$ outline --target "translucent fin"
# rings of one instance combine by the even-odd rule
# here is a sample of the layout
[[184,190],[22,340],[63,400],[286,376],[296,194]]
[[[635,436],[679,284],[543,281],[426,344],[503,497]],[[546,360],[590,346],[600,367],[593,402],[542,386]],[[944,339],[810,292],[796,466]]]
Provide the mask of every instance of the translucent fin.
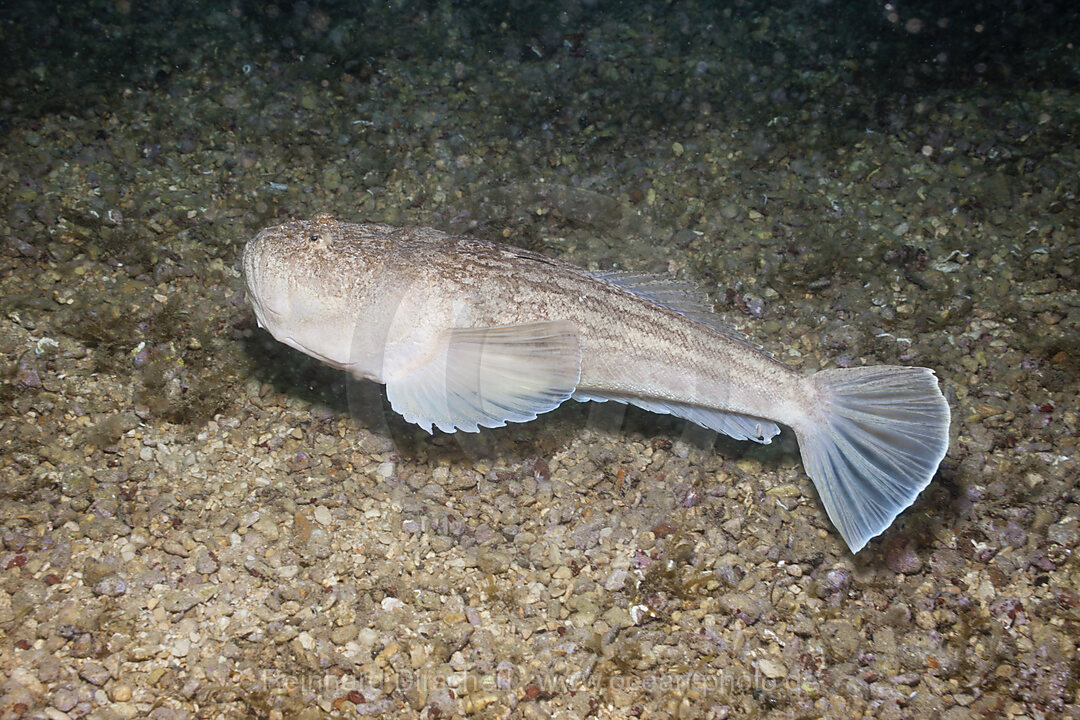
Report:
[[445,432],[464,431],[477,433],[480,427],[500,427],[509,422],[525,422],[555,408],[571,396],[580,376],[580,352],[575,326],[567,321],[553,321],[501,327],[451,330],[446,333],[434,357],[426,364],[407,376],[391,379],[387,384],[387,395],[393,408],[405,418],[431,432],[432,424]]
[[764,419],[743,415],[723,412],[700,407],[645,399],[595,395],[581,392],[575,392],[572,399],[582,402],[589,401],[603,402],[609,400],[622,403],[629,403],[648,411],[660,414],[670,414],[739,440],[749,440],[767,445],[780,431],[776,423]]
[[798,438],[805,469],[815,485],[831,520],[853,552],[861,550],[871,538],[883,532],[902,511],[911,505],[932,478],[948,448],[950,410],[931,369],[913,367],[880,366],[859,368],[824,370],[806,379],[813,388],[813,406],[807,409],[805,420],[792,424]]
[[750,339],[747,335],[727,324],[714,312],[714,308],[707,294],[689,283],[674,279],[664,275],[631,273],[618,271],[593,272],[592,275],[598,279],[611,283],[637,295],[663,306],[708,327],[745,346],[773,357],[772,353]]
[[639,296],[647,299],[694,319],[705,317],[713,318],[713,306],[706,293],[688,283],[660,274],[647,274],[615,271],[592,272],[593,277],[619,286]]

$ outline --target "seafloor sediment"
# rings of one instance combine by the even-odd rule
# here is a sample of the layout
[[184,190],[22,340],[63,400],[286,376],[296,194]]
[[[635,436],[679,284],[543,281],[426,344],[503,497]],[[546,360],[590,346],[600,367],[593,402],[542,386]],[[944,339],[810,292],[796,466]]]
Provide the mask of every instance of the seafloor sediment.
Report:
[[[122,1],[19,6],[0,22],[7,66],[0,105],[0,718],[389,717],[946,717],[1066,718],[1080,715],[1078,418],[1080,104],[1075,12],[1050,2],[992,12],[977,5],[812,3],[758,9],[745,2],[562,3],[208,4]],[[254,324],[237,267],[242,244],[262,227],[324,210],[344,220],[419,224],[523,245],[593,268],[666,272],[704,288],[728,322],[800,369],[887,363],[934,367],[954,413],[950,450],[934,482],[889,531],[853,557],[827,521],[788,433],[768,448],[736,443],[642,411],[570,403],[536,421],[470,436],[427,435],[389,411],[381,394],[276,343]]]

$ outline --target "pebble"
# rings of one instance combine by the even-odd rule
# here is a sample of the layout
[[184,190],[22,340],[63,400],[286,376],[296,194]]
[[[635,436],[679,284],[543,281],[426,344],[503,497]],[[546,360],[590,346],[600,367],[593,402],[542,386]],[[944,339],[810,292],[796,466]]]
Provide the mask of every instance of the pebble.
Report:
[[336,645],[344,645],[357,637],[358,629],[357,625],[353,624],[348,624],[332,629],[330,637],[332,642]]
[[628,571],[624,569],[617,569],[610,574],[604,583],[604,587],[606,590],[613,591],[621,590],[624,586],[629,575]]
[[73,690],[66,688],[59,688],[53,694],[51,698],[51,706],[60,711],[66,713],[72,710],[78,704],[78,694]]
[[162,544],[162,550],[167,553],[179,557],[188,557],[190,553],[181,543],[171,539],[169,540],[165,540]]
[[209,551],[203,550],[196,556],[195,567],[197,572],[204,575],[208,575],[217,572],[219,565],[212,555]]
[[44,694],[46,690],[45,685],[27,668],[16,667],[10,670],[10,679],[20,685],[35,696],[40,696]]
[[314,519],[320,524],[325,526],[331,524],[332,520],[332,516],[330,510],[324,506],[317,506],[314,511]]
[[40,388],[42,383],[37,366],[32,359],[30,355],[24,355],[17,363],[14,381],[17,386],[24,388]]
[[922,558],[913,539],[904,533],[897,533],[886,540],[884,549],[886,566],[891,570],[898,573],[911,574],[918,572],[922,567]]
[[127,584],[123,579],[116,575],[108,575],[93,585],[93,592],[97,595],[108,597],[117,597],[124,594],[127,589]]
[[91,684],[98,686],[104,685],[110,676],[108,669],[102,664],[95,662],[85,662],[79,672],[79,676]]
[[1047,538],[1049,541],[1068,548],[1076,546],[1080,540],[1080,521],[1074,518],[1068,518],[1050,526],[1047,531]]
[[757,661],[756,666],[759,671],[769,679],[778,679],[787,677],[788,671],[784,665],[771,659],[765,658]]
[[200,603],[204,602],[214,596],[217,592],[217,587],[210,584],[201,584],[194,591],[182,590],[168,590],[162,598],[160,605],[165,611],[175,613],[185,612]]
[[719,211],[720,216],[726,219],[731,220],[736,218],[740,211],[739,207],[734,203],[729,202],[721,205]]

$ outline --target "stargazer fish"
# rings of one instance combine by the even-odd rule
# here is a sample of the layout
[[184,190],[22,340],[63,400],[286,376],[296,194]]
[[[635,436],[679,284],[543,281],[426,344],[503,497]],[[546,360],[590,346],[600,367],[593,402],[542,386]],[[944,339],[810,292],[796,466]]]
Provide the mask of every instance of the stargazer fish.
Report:
[[515,247],[416,227],[342,223],[322,212],[306,222],[289,222],[261,231],[243,250],[243,267],[250,299],[260,325],[283,343],[358,377],[384,384],[392,409],[427,431],[468,432],[531,420],[568,400],[625,402],[653,412],[671,414],[738,439],[768,444],[783,423],[795,432],[806,471],[814,483],[828,515],[854,553],[887,528],[930,482],[947,450],[950,410],[932,370],[920,367],[878,366],[823,370],[809,375],[785,365],[719,322],[700,293],[655,276],[589,272],[566,262]]

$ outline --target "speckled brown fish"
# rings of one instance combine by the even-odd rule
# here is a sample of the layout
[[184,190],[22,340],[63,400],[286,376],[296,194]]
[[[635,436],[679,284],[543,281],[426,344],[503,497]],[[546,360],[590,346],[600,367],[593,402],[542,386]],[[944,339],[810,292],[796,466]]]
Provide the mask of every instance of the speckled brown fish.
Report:
[[813,480],[827,512],[853,552],[888,527],[930,481],[947,450],[950,412],[931,369],[888,366],[825,370],[808,375],[782,364],[718,322],[700,296],[685,287],[651,276],[588,272],[565,262],[514,247],[413,227],[341,223],[323,212],[308,222],[291,222],[264,230],[244,247],[243,265],[250,298],[261,326],[281,342],[359,377],[385,384],[391,406],[412,423],[449,432],[528,421],[568,400],[626,402],[654,412],[672,414],[736,438],[768,443],[785,423],[796,433],[806,471]]

